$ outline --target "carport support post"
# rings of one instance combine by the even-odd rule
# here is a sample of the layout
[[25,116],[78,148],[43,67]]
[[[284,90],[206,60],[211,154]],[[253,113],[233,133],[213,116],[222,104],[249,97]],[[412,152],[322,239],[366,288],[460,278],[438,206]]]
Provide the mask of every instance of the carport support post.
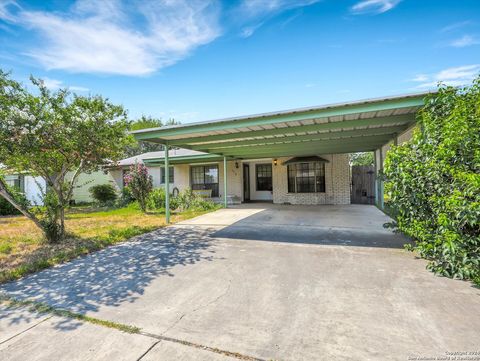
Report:
[[166,143],[164,146],[164,150],[165,154],[164,159],[165,163],[164,174],[165,180],[164,178],[165,194],[165,214],[166,224],[170,224],[170,210],[169,205],[170,207],[169,186],[169,147]]
[[224,185],[224,208],[227,208],[228,204],[227,195],[227,159],[224,155],[223,162],[223,167],[224,173],[223,177]]
[[380,170],[381,172],[379,182],[379,206],[383,211],[384,209],[384,183],[382,178],[383,176],[384,161],[383,156],[382,147],[380,147]]
[[375,182],[374,180],[375,196],[375,203],[378,207],[379,203],[379,194],[378,175],[378,167],[377,154],[377,150],[375,150],[374,153],[374,174]]

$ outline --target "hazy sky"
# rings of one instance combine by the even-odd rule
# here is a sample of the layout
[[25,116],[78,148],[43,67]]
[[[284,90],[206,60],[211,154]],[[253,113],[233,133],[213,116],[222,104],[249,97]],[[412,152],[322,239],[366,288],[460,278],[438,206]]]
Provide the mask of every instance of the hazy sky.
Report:
[[26,82],[30,74],[43,78],[49,88],[68,87],[73,91],[84,94],[101,94],[126,107],[132,119],[143,114],[167,119],[173,117],[184,123],[217,118],[428,90],[440,80],[455,85],[467,83],[480,71],[480,0],[309,0],[299,1],[277,0],[225,1],[126,1],[62,0],[42,1],[0,0],[0,66],[5,70],[12,70],[14,78]]

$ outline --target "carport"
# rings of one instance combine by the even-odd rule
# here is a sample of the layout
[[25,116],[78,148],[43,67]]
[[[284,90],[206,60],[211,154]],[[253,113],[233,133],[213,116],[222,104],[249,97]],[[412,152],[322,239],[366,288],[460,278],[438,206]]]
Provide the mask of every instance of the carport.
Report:
[[[133,132],[135,139],[163,144],[166,150],[164,159],[165,173],[165,185],[168,190],[168,171],[171,164],[167,151],[173,147],[184,148],[208,153],[204,159],[222,159],[224,166],[223,185],[224,203],[227,208],[227,161],[263,158],[294,157],[309,157],[324,154],[339,154],[371,151],[375,151],[375,170],[376,176],[383,166],[384,154],[382,148],[389,144],[394,144],[415,125],[416,119],[415,114],[423,104],[426,93],[418,93],[405,95],[289,110],[164,127],[141,130]],[[378,180],[375,187],[376,204],[383,208],[383,182]],[[167,191],[166,204],[166,216],[169,221],[169,199]],[[187,161],[176,158],[175,162]]]

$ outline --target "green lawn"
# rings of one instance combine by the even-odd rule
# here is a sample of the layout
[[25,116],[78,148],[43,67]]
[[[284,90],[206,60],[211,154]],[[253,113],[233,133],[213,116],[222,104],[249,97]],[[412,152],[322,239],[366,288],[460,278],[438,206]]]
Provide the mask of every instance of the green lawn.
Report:
[[[71,209],[67,215],[66,224],[67,231],[70,235],[66,241],[61,244],[53,245],[44,242],[40,233],[33,223],[23,216],[5,217],[0,217],[0,283],[16,279],[28,274],[72,259],[126,240],[134,236],[165,226],[165,218],[163,212],[150,213],[146,214],[141,212],[136,205],[133,204],[127,207],[118,209],[101,209],[89,207],[76,207]],[[171,219],[173,223],[203,214],[210,211],[187,211],[180,213],[173,212]]]

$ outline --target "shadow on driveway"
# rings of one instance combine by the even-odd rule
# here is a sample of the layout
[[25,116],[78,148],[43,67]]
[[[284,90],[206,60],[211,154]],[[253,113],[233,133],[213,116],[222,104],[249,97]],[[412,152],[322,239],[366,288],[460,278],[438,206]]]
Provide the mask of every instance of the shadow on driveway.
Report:
[[[118,306],[125,302],[133,302],[142,295],[151,282],[161,276],[172,277],[171,268],[178,265],[189,265],[202,261],[211,261],[214,257],[214,251],[210,249],[211,241],[206,232],[187,228],[168,227],[137,237],[132,241],[117,245],[53,268],[42,271],[14,282],[3,285],[0,290],[17,299],[26,299],[35,300],[56,307],[79,313],[94,312],[103,306]],[[66,320],[61,324],[57,325],[59,329],[72,329],[81,324],[73,320]],[[17,318],[11,322],[21,322]]]

